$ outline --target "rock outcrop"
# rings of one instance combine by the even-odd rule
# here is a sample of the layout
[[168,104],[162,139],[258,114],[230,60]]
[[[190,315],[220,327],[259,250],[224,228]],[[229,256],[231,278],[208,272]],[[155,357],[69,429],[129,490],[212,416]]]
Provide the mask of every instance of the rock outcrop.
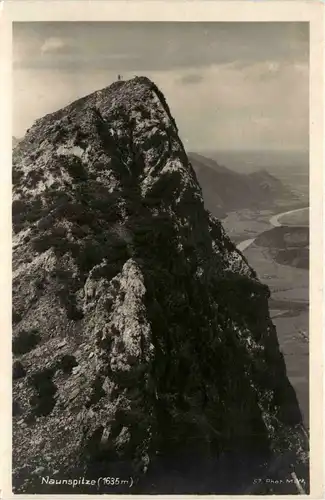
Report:
[[[201,190],[178,135],[177,127],[163,96],[152,82],[143,77],[124,82],[117,82],[37,121],[13,151],[13,483],[16,493],[114,492],[167,493],[245,493],[254,478],[267,474],[284,479],[290,477],[291,466],[305,474],[307,467],[307,452],[299,407],[293,390],[287,378],[285,364],[268,311],[269,289],[260,283],[255,273],[227,236],[220,222],[205,211]],[[98,477],[119,477],[119,484],[104,484]],[[78,485],[58,484],[66,478],[79,480]],[[80,478],[93,479],[95,485],[86,484]]]

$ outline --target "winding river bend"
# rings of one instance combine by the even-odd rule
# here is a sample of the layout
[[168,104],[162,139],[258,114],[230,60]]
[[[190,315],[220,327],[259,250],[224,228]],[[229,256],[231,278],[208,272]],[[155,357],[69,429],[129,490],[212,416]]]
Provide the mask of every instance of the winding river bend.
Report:
[[[308,207],[304,207],[296,209],[273,215],[269,220],[270,225],[271,227],[269,228],[275,227],[279,227],[282,225],[280,221],[284,216],[290,215],[297,212],[303,211],[308,209],[310,207],[306,206]],[[237,249],[242,252],[248,248],[255,240],[259,235],[257,235],[253,238],[252,238],[245,240],[241,242],[237,245]]]

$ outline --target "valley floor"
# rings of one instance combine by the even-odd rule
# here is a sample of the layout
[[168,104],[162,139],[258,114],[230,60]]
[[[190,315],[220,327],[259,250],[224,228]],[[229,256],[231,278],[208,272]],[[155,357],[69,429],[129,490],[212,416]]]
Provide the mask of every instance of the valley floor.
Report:
[[[293,266],[281,265],[275,262],[268,248],[259,246],[254,242],[241,250],[250,264],[256,271],[261,281],[269,286],[271,293],[269,304],[271,317],[276,327],[280,346],[285,358],[289,378],[296,392],[306,427],[309,428],[309,288],[309,269],[299,269]],[[233,212],[222,222],[227,232],[236,244],[244,240],[253,239],[259,234],[270,229],[269,219],[275,213],[271,211],[254,212],[247,210],[240,212]],[[289,224],[289,218],[285,222]]]

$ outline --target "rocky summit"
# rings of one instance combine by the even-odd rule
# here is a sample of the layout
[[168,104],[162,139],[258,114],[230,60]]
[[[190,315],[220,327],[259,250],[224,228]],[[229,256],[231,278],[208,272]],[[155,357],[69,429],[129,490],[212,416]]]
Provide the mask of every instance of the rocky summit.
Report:
[[258,280],[257,275],[227,236],[220,222],[205,210],[201,190],[178,134],[178,129],[161,91],[144,76],[117,82],[36,121],[13,151],[13,311],[13,484],[15,493],[219,493],[276,492],[282,479],[281,492],[297,493],[291,472],[308,483],[308,448],[296,397],[287,377],[285,364],[268,310],[269,289]]

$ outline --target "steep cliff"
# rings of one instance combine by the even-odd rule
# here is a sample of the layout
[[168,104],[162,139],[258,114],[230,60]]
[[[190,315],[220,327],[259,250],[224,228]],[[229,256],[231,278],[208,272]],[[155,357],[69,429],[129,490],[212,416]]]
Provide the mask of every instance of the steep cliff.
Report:
[[53,486],[40,478],[96,478],[106,476],[133,479],[132,491],[126,483],[110,487],[100,484],[100,491],[175,493],[192,492],[244,492],[258,473],[261,478],[269,468],[287,478],[292,466],[304,470],[307,455],[298,403],[287,376],[275,329],[268,314],[268,291],[226,235],[219,221],[205,211],[201,190],[178,135],[177,127],[162,94],[152,82],[143,77],[124,82],[117,82],[37,121],[13,152],[13,481],[16,492],[98,492],[97,486]]

